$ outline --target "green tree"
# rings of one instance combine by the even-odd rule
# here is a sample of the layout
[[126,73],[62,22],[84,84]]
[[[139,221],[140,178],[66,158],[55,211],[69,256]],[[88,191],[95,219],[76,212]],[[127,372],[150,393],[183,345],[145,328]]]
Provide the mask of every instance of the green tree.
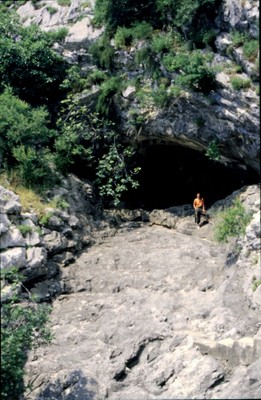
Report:
[[27,185],[33,185],[39,183],[40,178],[42,184],[51,178],[50,164],[51,152],[51,147],[56,135],[56,131],[49,128],[49,115],[47,111],[43,106],[38,108],[33,108],[27,103],[14,96],[10,88],[7,88],[0,96],[0,152],[2,159],[2,164],[6,169],[18,168],[23,182]]
[[115,128],[113,123],[103,118],[101,114],[95,113],[91,113],[87,106],[81,103],[80,99],[76,97],[69,97],[67,101],[68,106],[65,110],[59,124],[60,134],[55,142],[56,154],[56,163],[65,172],[81,166],[81,170],[84,171],[84,176],[88,176],[94,183],[105,204],[110,205],[117,205],[123,193],[131,187],[134,188],[138,185],[136,178],[139,168],[135,166],[134,160],[135,150],[135,146],[126,144],[120,134]]
[[6,14],[0,13],[0,57],[1,61],[0,66],[0,91],[4,90],[5,86],[11,86],[16,94],[24,100],[32,104],[43,104],[55,102],[60,92],[59,86],[65,77],[66,69],[66,64],[64,60],[53,51],[52,46],[56,38],[54,34],[43,32],[35,25],[27,27],[23,27],[20,23],[16,14]]
[[118,26],[130,27],[134,23],[144,21],[151,23],[156,28],[161,28],[168,25],[179,28],[182,28],[186,25],[192,25],[195,19],[197,19],[199,15],[204,14],[207,21],[208,15],[215,10],[220,0],[134,0],[96,0],[95,7],[95,19],[98,24],[106,24],[109,31],[114,32]]
[[109,28],[115,32],[116,28],[120,26],[130,27],[134,22],[138,22],[145,21],[149,22],[154,19],[155,15],[155,0],[97,0],[95,6],[95,11],[96,21],[100,23],[105,22],[108,24]]

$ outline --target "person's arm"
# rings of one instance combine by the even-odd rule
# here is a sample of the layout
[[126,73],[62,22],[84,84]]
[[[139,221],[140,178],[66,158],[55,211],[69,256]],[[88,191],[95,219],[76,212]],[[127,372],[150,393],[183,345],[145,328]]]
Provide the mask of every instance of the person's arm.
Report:
[[207,211],[206,210],[205,207],[205,203],[203,197],[202,199],[203,205],[202,209],[203,207],[203,212]]

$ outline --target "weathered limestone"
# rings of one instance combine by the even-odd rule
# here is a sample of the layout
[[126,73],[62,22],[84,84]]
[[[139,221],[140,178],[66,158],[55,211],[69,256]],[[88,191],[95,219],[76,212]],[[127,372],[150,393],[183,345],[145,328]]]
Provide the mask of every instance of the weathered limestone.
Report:
[[[27,365],[27,383],[33,382],[34,390],[29,395],[28,400],[53,399],[60,393],[69,393],[72,398],[78,396],[84,399],[90,392],[95,400],[108,399],[112,400],[129,399],[238,398],[260,398],[261,377],[259,365],[261,355],[259,318],[261,307],[256,301],[251,282],[256,267],[251,256],[257,253],[252,249],[241,265],[242,257],[230,262],[231,245],[218,245],[212,238],[213,225],[209,224],[195,230],[193,215],[185,216],[184,209],[178,208],[182,216],[175,216],[179,221],[173,229],[166,229],[163,218],[161,227],[158,223],[142,223],[142,213],[109,213],[111,234],[105,229],[106,235],[99,234],[99,241],[79,257],[73,265],[63,269],[60,278],[62,294],[53,302],[52,324],[55,341],[47,348],[40,348],[30,353]],[[259,190],[257,186],[247,188],[224,200],[223,205],[228,204],[239,194],[254,212],[253,218],[258,211],[257,197]],[[178,232],[177,228],[182,220],[189,222],[193,231],[191,235]],[[74,384],[67,390],[74,376]],[[113,229],[118,222],[118,229]],[[221,208],[221,201],[217,207]]]
[[[2,270],[17,267],[23,274],[25,282],[47,280],[58,275],[60,268],[64,267],[75,261],[77,253],[94,242],[94,235],[92,231],[97,229],[99,222],[95,223],[95,219],[98,214],[90,185],[82,182],[71,174],[61,187],[54,189],[50,196],[66,196],[69,210],[65,211],[52,208],[46,208],[46,222],[44,226],[35,213],[21,213],[21,205],[18,196],[0,186],[1,201],[0,230],[0,265]],[[2,281],[3,294],[2,301],[6,301],[14,292],[7,281]],[[43,290],[41,283],[41,293],[45,293],[45,299],[50,297],[49,288],[51,291],[51,295],[58,294],[53,291],[62,289],[53,282]]]

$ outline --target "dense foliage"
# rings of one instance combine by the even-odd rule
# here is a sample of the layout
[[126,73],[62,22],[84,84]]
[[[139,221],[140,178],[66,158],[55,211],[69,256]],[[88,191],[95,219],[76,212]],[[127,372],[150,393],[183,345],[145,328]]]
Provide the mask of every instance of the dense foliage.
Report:
[[[126,191],[130,187],[134,188],[138,185],[135,177],[139,170],[133,163],[135,149],[134,145],[124,144],[120,134],[116,130],[114,124],[105,119],[101,119],[98,112],[90,113],[87,106],[82,104],[80,99],[71,97],[67,101],[67,107],[64,108],[64,112],[59,122],[61,133],[55,142],[56,152],[56,163],[62,171],[66,171],[80,165],[84,166],[84,171],[99,189],[99,193],[106,205],[113,204],[117,206],[120,201],[122,193]],[[107,97],[112,100],[108,95],[113,88],[113,82],[107,81],[104,90],[100,95],[100,107],[104,106],[107,113],[112,106],[105,101]]]
[[46,109],[43,107],[34,108],[27,103],[14,96],[10,88],[4,91],[0,96],[0,148],[3,166],[7,169],[10,168],[17,168],[23,183],[29,185],[35,185],[39,184],[39,179],[43,182],[50,180],[52,176],[50,163],[52,158],[50,144],[54,139],[57,132],[48,126],[49,120],[49,115]]
[[97,24],[105,24],[109,32],[114,32],[118,26],[127,27],[131,27],[133,23],[142,22],[148,22],[156,29],[161,29],[167,26],[183,30],[188,27],[189,38],[195,41],[199,41],[199,29],[202,36],[212,27],[214,18],[216,17],[217,8],[221,1],[217,0],[144,0],[96,0],[95,9],[95,20]]
[[[34,25],[24,28],[19,22],[16,14],[2,14],[0,20],[0,57],[1,61],[0,68],[0,74],[1,78],[0,85],[0,90],[3,90],[5,86],[11,86],[14,92],[22,99],[32,104],[53,104],[59,95],[60,91],[59,86],[65,77],[66,69],[66,65],[63,59],[52,50],[52,45],[60,35],[41,32],[38,27]],[[67,32],[63,31],[63,35]]]
[[[12,5],[13,10],[26,1],[7,1],[0,12],[0,159],[1,167],[8,171],[16,171],[24,185],[29,187],[54,185],[58,172],[66,173],[70,172],[82,173],[85,178],[92,180],[106,204],[119,204],[122,192],[138,186],[139,168],[135,164],[135,144],[129,146],[127,133],[121,131],[123,125],[119,114],[127,115],[132,144],[153,110],[170,106],[172,102],[186,91],[198,91],[207,95],[216,86],[215,73],[212,64],[217,29],[215,22],[221,0],[99,0],[95,1],[94,18],[95,24],[105,26],[105,31],[88,49],[92,64],[92,68],[81,68],[81,64],[69,65],[52,49],[55,42],[63,42],[67,29],[43,33],[36,25],[23,26],[14,12],[8,12],[8,6]],[[257,40],[249,38],[244,32],[231,32],[232,46],[228,52],[239,46],[243,47],[244,56],[252,62],[257,56]],[[129,84],[135,87],[133,109],[126,110],[122,94]],[[234,90],[241,90],[250,86],[252,81],[239,77],[235,72],[230,81]],[[216,161],[220,159],[218,145],[212,142],[206,155]],[[122,51],[129,51],[130,71],[127,64],[123,66]],[[70,0],[59,0],[59,6],[70,6]],[[34,0],[33,4],[36,9],[39,4]],[[50,6],[47,10],[51,14]]]

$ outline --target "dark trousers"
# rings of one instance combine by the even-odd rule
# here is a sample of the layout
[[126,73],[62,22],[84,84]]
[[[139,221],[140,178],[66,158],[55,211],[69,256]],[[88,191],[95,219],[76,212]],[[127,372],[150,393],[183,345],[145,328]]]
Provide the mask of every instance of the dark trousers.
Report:
[[200,224],[201,214],[202,216],[203,210],[202,208],[196,208],[195,211],[195,222],[198,224]]

